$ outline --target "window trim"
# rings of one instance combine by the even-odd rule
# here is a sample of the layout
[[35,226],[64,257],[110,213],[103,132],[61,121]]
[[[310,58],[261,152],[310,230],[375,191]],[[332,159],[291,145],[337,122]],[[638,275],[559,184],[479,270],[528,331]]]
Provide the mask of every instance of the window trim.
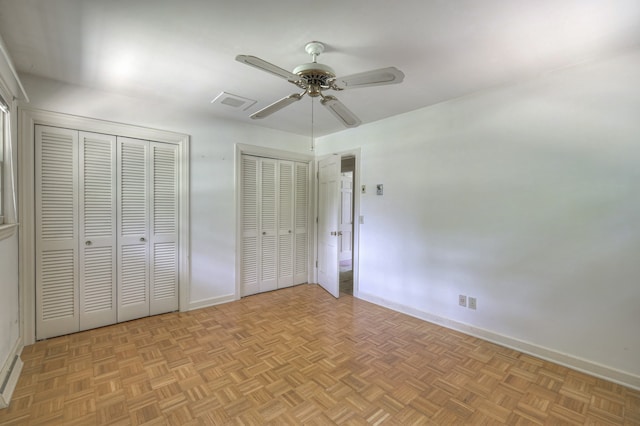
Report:
[[[15,167],[8,167],[7,164],[13,162],[13,148],[15,141],[13,128],[11,125],[14,115],[11,111],[15,109],[15,101],[10,95],[4,84],[0,84],[0,120],[4,120],[0,129],[2,133],[0,136],[0,235],[0,241],[10,237],[15,234],[18,226],[16,222],[15,203],[16,198],[14,193],[15,187],[9,186],[9,182],[16,182]],[[4,101],[8,99],[12,100],[10,102]]]

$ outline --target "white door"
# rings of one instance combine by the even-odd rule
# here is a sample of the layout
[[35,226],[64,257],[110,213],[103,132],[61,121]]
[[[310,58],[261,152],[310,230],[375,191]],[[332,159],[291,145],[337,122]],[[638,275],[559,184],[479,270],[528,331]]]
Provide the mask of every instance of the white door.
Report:
[[240,231],[241,235],[240,264],[240,294],[244,296],[308,282],[308,208],[309,165],[303,163],[242,155],[239,186],[241,203],[240,210]]
[[261,159],[260,164],[260,221],[259,225],[260,235],[260,263],[259,287],[260,292],[270,291],[277,289],[277,279],[278,259],[277,250],[278,232],[277,195],[276,191],[277,175],[277,161],[270,159]]
[[240,176],[241,180],[240,188],[241,206],[241,243],[240,288],[241,295],[245,296],[258,293],[260,290],[258,277],[260,268],[259,263],[260,258],[259,254],[259,225],[258,220],[259,214],[258,191],[258,177],[259,161],[256,157],[242,156],[241,165],[241,172]]
[[35,150],[35,170],[36,264],[36,338],[41,339],[74,332],[79,330],[79,297],[78,292],[79,280],[78,267],[79,263],[78,244],[78,131],[36,125]]
[[116,136],[79,132],[79,225],[79,267],[80,281],[79,289],[80,331],[115,323],[116,319],[116,159]]
[[278,272],[277,288],[291,287],[294,283],[294,193],[294,163],[289,161],[279,161],[278,166]]
[[178,310],[179,306],[178,287],[178,185],[178,145],[150,142],[150,220],[149,242],[150,256],[150,314],[154,315]]
[[309,205],[308,199],[309,177],[309,165],[305,163],[295,163],[295,237],[294,248],[295,256],[294,269],[294,284],[299,284],[308,282],[308,266],[309,262],[308,249],[309,241],[308,237]]
[[118,234],[117,254],[119,267],[118,274],[118,323],[150,315],[149,292],[149,247],[148,243],[149,215],[149,179],[148,156],[149,145],[147,141],[118,137],[117,141],[118,165],[118,185],[117,189],[119,218],[117,230]]
[[339,240],[339,258],[341,261],[346,260],[350,260],[352,257],[352,242],[353,198],[353,172],[348,172],[341,175],[341,188],[340,211]]
[[318,219],[318,283],[326,290],[335,297],[339,297],[338,241],[338,206],[340,194],[340,156],[334,155],[319,162],[319,203],[318,208],[319,212]]

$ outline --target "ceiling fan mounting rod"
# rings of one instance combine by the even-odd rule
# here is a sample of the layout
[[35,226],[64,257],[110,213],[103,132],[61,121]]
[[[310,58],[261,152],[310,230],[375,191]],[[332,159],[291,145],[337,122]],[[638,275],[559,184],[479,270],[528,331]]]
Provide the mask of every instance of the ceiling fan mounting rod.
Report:
[[311,41],[305,45],[305,50],[312,58],[312,62],[315,63],[317,62],[317,57],[323,52],[325,48],[323,44],[321,42],[315,41]]

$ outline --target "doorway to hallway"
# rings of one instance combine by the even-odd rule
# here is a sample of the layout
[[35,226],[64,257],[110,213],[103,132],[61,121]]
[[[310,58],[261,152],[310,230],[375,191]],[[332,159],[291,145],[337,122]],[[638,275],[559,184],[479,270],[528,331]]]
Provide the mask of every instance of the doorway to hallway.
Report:
[[354,187],[353,189],[355,166],[355,157],[351,156],[346,156],[341,158],[341,167],[340,204],[339,225],[340,229],[339,238],[339,288],[341,293],[353,295],[353,257],[354,197]]

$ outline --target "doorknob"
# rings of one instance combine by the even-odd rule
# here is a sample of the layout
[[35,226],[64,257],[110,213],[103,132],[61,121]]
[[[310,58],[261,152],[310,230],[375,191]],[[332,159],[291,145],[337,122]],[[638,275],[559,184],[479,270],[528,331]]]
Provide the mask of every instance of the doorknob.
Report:
[[342,231],[338,231],[337,234],[338,236],[342,236]]
[[88,240],[85,242],[85,245],[89,246],[92,245],[92,241]]
[[337,232],[335,231],[331,231],[330,235],[335,236],[337,235]]
[[141,242],[145,242],[147,240],[143,237],[141,237],[140,240]]

